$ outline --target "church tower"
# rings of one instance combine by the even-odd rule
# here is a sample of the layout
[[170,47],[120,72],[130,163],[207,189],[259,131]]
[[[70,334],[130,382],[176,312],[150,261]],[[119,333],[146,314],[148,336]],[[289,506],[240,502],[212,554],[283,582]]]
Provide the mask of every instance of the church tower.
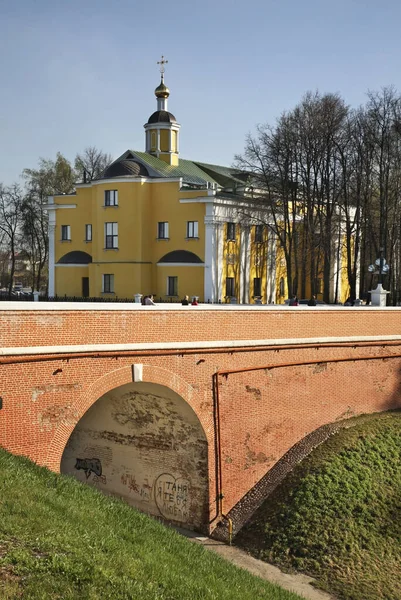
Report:
[[170,92],[164,81],[164,74],[165,70],[164,66],[168,61],[162,56],[161,60],[156,64],[160,64],[161,81],[159,86],[155,90],[155,95],[157,99],[157,109],[150,117],[148,121],[144,126],[146,139],[146,151],[162,160],[168,164],[173,166],[177,166],[179,162],[179,132],[180,126],[172,113],[168,112],[167,105],[168,99]]

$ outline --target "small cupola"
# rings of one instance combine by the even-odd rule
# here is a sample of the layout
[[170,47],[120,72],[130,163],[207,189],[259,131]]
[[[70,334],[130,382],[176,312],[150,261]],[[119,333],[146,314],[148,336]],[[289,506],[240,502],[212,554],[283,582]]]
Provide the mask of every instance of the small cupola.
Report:
[[161,81],[159,85],[154,91],[157,101],[157,109],[150,117],[148,121],[144,126],[146,139],[146,151],[171,165],[177,166],[179,161],[178,139],[180,126],[177,122],[175,116],[167,110],[167,104],[170,93],[169,89],[164,82],[165,65],[168,61],[162,56],[161,60],[156,63],[160,65]]

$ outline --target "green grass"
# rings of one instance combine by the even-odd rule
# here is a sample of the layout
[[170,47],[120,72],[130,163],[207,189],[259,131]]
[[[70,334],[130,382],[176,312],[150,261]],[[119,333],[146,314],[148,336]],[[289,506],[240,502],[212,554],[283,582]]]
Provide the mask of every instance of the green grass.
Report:
[[56,475],[23,459],[0,450],[0,599],[47,600],[51,599],[110,600],[128,599],[137,600],[203,600],[210,599],[255,600],[261,598],[271,600],[295,600],[299,597],[255,577],[182,537],[173,530],[142,514],[120,501],[106,496],[68,477]]
[[342,430],[313,451],[268,499],[257,512],[252,521],[237,536],[236,543],[246,548],[254,555],[289,570],[304,572],[316,578],[319,586],[346,600],[401,600],[401,413],[395,412],[352,420],[355,427]]

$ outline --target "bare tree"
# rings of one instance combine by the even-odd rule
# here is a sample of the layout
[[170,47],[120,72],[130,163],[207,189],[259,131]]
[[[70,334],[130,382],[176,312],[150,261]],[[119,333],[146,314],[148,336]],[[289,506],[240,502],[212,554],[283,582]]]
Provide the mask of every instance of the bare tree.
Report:
[[75,181],[75,174],[70,163],[61,153],[57,153],[55,161],[48,159],[40,158],[38,169],[24,169],[23,174],[26,184],[26,192],[22,206],[22,216],[23,246],[30,258],[32,277],[32,287],[38,289],[45,284],[44,277],[48,256],[48,223],[47,216],[42,206],[47,203],[49,195],[60,194],[68,194],[74,191]]
[[22,219],[22,212],[23,196],[20,187],[15,184],[9,187],[0,186],[0,236],[3,242],[3,246],[9,258],[9,275],[8,290],[11,295],[15,271],[16,256],[18,248],[18,244],[20,237],[20,231]]
[[85,148],[81,154],[77,154],[75,158],[75,163],[74,163],[78,178],[82,177],[84,182],[89,182],[99,178],[104,170],[112,163],[113,159],[111,155],[107,154],[93,146],[90,146]]

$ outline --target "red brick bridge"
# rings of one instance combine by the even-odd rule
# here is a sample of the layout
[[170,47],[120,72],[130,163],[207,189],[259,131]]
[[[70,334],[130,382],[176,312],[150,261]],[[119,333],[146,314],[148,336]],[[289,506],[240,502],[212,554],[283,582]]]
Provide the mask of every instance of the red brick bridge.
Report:
[[144,511],[170,521],[210,532],[215,529],[224,536],[231,521],[236,531],[297,461],[352,416],[401,408],[401,309],[365,307],[199,306],[164,305],[144,307],[134,304],[54,304],[17,302],[0,304],[0,445],[14,453],[25,455],[40,464],[73,476],[105,492],[117,495]]

